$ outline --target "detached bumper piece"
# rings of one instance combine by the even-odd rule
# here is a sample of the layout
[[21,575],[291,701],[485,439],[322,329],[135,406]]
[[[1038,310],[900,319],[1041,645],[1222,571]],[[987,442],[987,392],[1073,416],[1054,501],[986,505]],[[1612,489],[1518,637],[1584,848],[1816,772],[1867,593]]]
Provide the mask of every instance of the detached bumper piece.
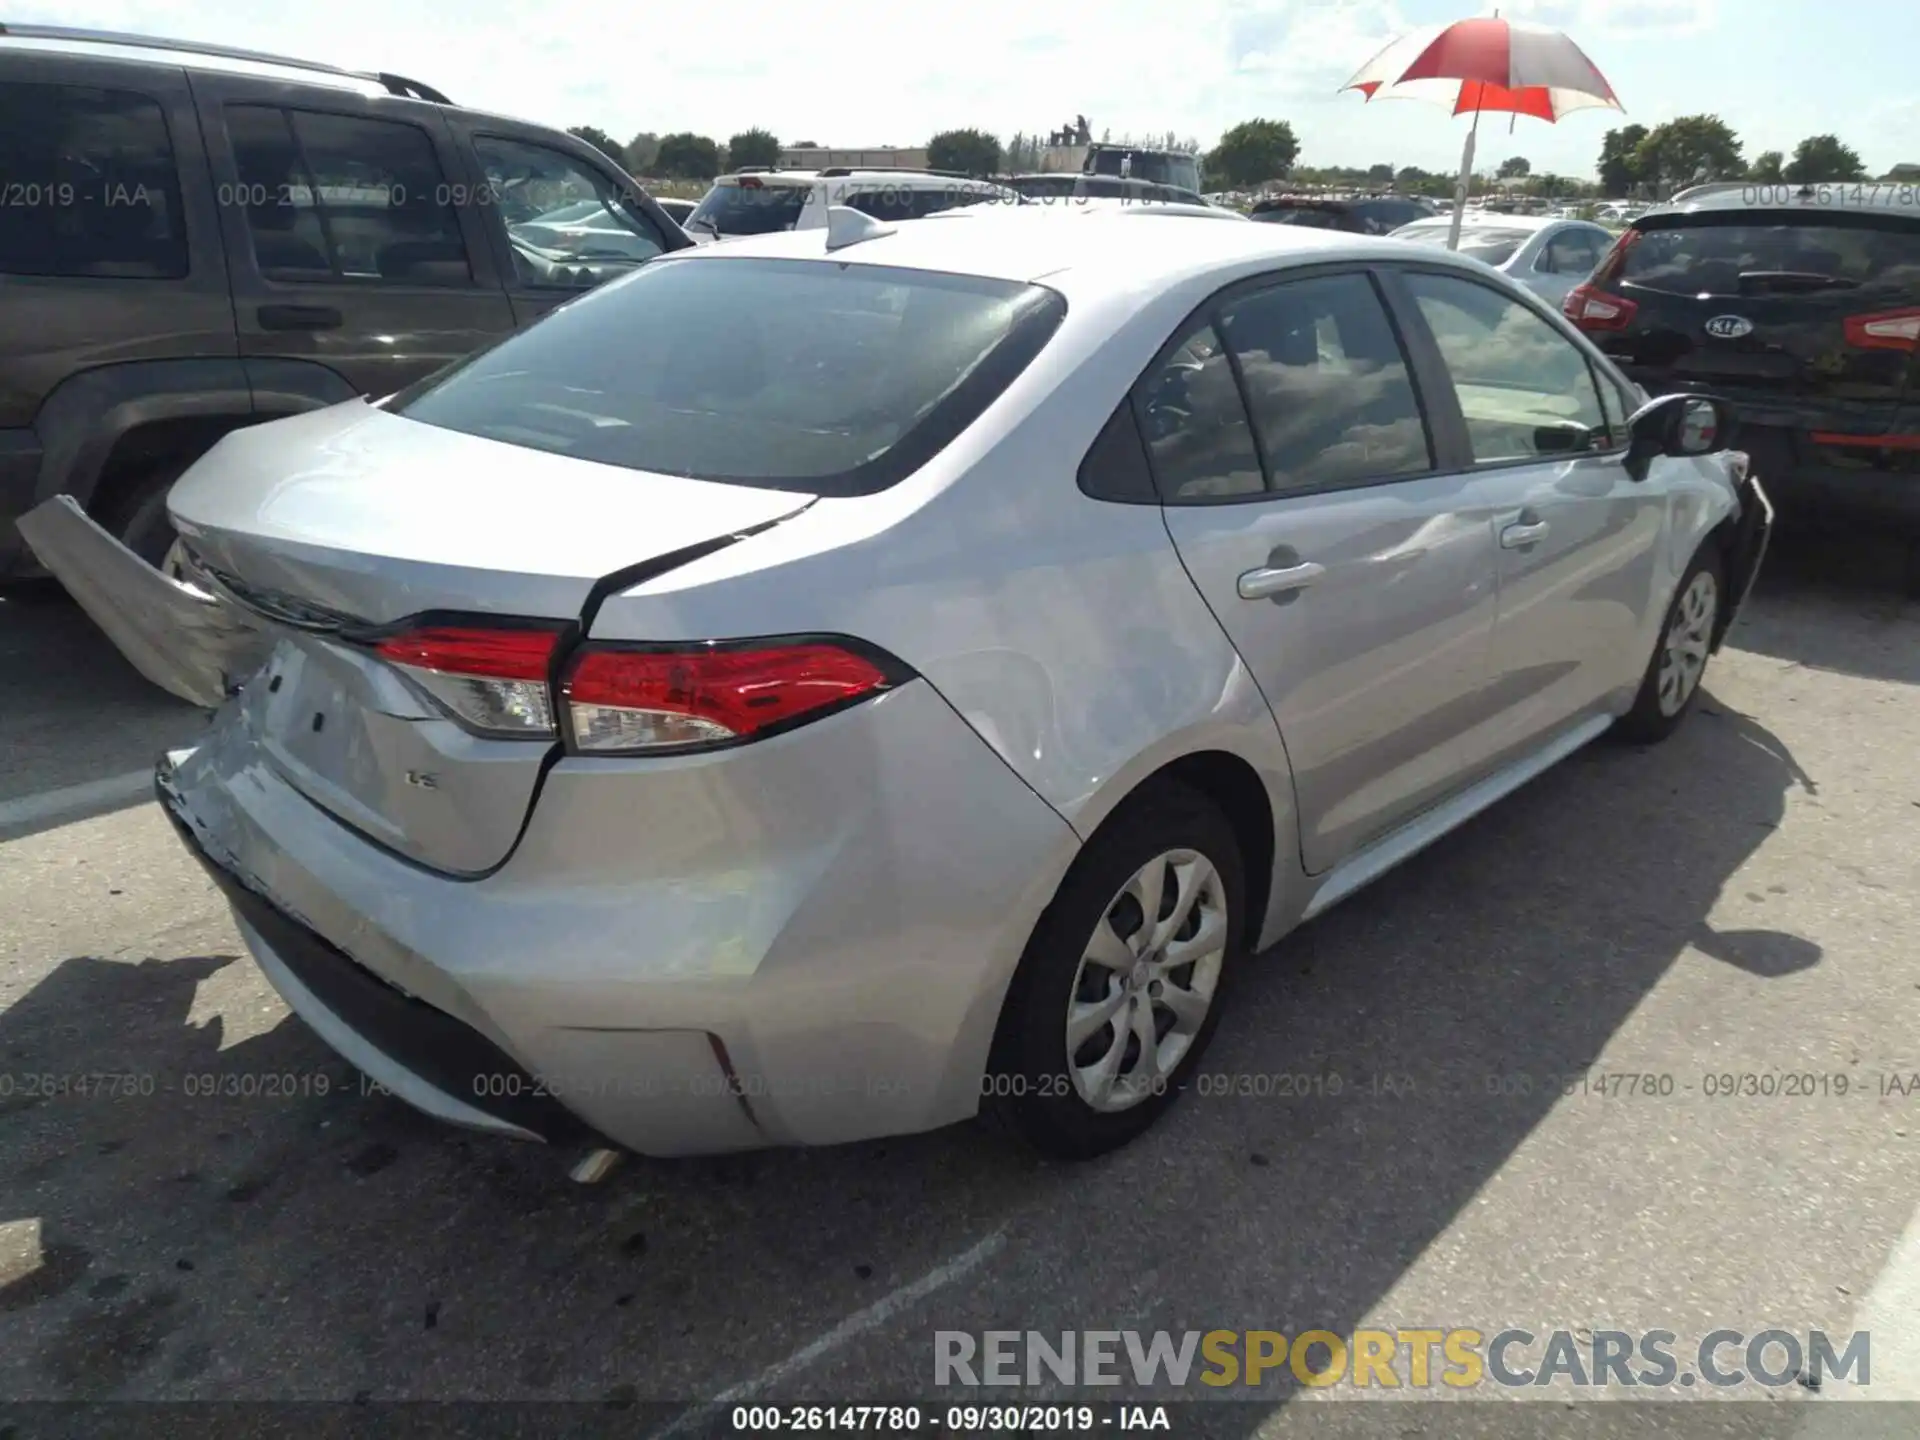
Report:
[[1774,506],[1758,479],[1751,471],[1751,461],[1746,455],[1737,453],[1733,461],[1738,479],[1737,491],[1741,509],[1727,557],[1727,581],[1732,594],[1732,603],[1727,607],[1713,640],[1712,650],[1717,652],[1751,591],[1759,573],[1769,542],[1775,519]]
[[162,761],[154,780],[162,808],[187,847],[226,896],[241,920],[251,928],[316,1000],[389,1061],[467,1107],[552,1143],[599,1142],[600,1138],[503,1050],[470,1026],[392,986],[290,916],[213,856],[177,808],[170,783],[171,761]]

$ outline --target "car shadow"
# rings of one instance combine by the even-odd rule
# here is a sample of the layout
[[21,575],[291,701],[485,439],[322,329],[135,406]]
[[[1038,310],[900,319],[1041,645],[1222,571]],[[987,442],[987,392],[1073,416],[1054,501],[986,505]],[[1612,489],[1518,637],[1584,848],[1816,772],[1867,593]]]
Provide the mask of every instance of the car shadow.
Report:
[[[445,1128],[375,1094],[294,1018],[260,1029],[266,992],[247,960],[215,954],[139,963],[72,957],[0,1016],[0,1237],[34,1231],[30,1246],[0,1247],[0,1396],[33,1399],[553,1399],[678,1403],[720,1392],[829,1336],[819,1360],[784,1371],[771,1394],[829,1399],[930,1396],[932,1328],[1349,1328],[1357,1324],[1500,1170],[1668,971],[1688,949],[1756,977],[1785,976],[1819,963],[1820,947],[1797,934],[1715,928],[1711,915],[1726,882],[1782,821],[1789,792],[1817,784],[1762,725],[1707,696],[1694,720],[1656,750],[1594,745],[1246,967],[1204,1068],[1209,1080],[1136,1145],[1085,1166],[1046,1164],[976,1126],[857,1146],[674,1162],[630,1161],[599,1187],[569,1184],[558,1155]],[[986,1241],[1000,1247],[926,1306],[889,1300]],[[1318,1092],[1283,1095],[1237,1080],[1284,1075],[1324,1077]],[[1230,1431],[1252,1430],[1266,1413],[1259,1405],[1221,1413]],[[1125,1224],[1125,1246],[1097,1244],[1106,1210]]]
[[1896,532],[1835,523],[1820,528],[1792,527],[1783,518],[1773,540],[1754,591],[1727,643],[1738,648],[1809,668],[1907,684],[1920,684],[1920,648],[1913,645],[1913,622],[1920,617],[1920,597],[1906,588],[1920,576],[1919,542]]

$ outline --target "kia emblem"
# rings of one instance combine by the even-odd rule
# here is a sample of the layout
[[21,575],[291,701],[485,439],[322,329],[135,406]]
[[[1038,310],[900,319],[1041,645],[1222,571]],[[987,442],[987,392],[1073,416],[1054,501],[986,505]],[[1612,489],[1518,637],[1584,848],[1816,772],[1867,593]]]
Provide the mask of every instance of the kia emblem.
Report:
[[1743,317],[1735,315],[1721,315],[1710,319],[1705,326],[1706,333],[1712,337],[1722,339],[1736,339],[1749,335],[1754,328],[1752,322]]

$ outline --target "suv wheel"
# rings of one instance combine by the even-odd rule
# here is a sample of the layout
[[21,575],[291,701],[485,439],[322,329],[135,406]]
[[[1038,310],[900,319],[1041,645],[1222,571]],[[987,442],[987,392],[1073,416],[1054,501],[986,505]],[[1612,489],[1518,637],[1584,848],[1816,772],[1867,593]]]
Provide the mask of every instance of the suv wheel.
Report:
[[173,484],[187,468],[187,462],[174,461],[161,465],[129,484],[121,501],[102,524],[130,550],[156,569],[162,568],[177,536],[167,511],[166,501]]
[[1241,856],[1232,828],[1217,808],[1185,787],[1170,785],[1128,801],[1084,849],[1029,942],[1006,1002],[987,1085],[986,1108],[1009,1120],[1037,1149],[1062,1158],[1088,1158],[1116,1148],[1146,1130],[1177,1095],[1196,1065],[1218,1022],[1224,986],[1242,945],[1245,896]]
[[1718,550],[1710,539],[1696,554],[1681,578],[1632,709],[1615,726],[1620,736],[1632,742],[1646,744],[1661,741],[1677,729],[1697,697],[1725,601],[1726,587]]

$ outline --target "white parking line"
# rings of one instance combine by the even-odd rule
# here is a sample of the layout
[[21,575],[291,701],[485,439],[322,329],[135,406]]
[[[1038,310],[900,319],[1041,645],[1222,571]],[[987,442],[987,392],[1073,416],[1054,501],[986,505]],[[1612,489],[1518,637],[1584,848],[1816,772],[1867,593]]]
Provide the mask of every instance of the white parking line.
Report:
[[846,1342],[885,1323],[920,1300],[961,1278],[1000,1250],[1006,1242],[1004,1226],[973,1247],[845,1319],[785,1359],[687,1410],[649,1439],[666,1440],[699,1424],[720,1408],[742,1401],[788,1378]]
[[0,802],[0,831],[21,827],[38,826],[113,809],[151,796],[154,772],[144,769]]
[[[1868,1440],[1883,1435],[1889,1440],[1911,1435],[1911,1407],[1889,1412],[1863,1411],[1860,1401],[1920,1401],[1920,1209],[1913,1213],[1893,1252],[1854,1314],[1851,1328],[1869,1333],[1871,1377],[1864,1387],[1827,1380],[1798,1432],[1800,1440]],[[1841,1400],[1853,1402],[1836,1409],[1824,1401]],[[1847,1337],[1833,1336],[1837,1348]]]

